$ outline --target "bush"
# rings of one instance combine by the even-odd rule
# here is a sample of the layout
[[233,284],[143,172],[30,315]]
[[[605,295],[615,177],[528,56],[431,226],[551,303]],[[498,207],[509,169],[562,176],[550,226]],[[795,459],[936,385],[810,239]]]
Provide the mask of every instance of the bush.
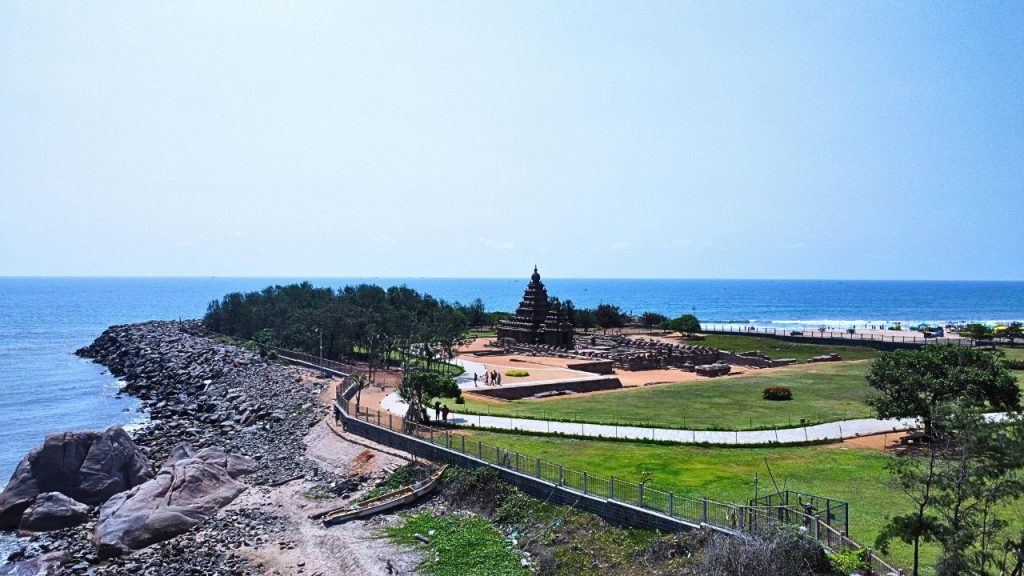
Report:
[[870,562],[867,553],[867,549],[861,549],[845,548],[837,552],[827,554],[829,561],[836,573],[844,575],[866,573],[870,568]]
[[529,372],[527,370],[519,369],[508,369],[504,374],[511,377],[524,377],[529,376]]
[[792,392],[788,387],[782,386],[771,386],[765,388],[763,391],[763,398],[767,400],[788,400],[792,399]]
[[464,405],[465,403],[465,399],[461,395],[455,399],[455,404]]

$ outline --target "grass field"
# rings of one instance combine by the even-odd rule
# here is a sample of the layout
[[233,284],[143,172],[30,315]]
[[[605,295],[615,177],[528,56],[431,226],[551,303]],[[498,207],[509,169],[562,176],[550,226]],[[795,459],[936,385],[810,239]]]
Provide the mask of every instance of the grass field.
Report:
[[873,358],[880,354],[878,350],[865,346],[822,345],[799,343],[766,337],[739,335],[730,335],[708,334],[703,341],[696,341],[692,344],[724,349],[734,352],[745,352],[758,350],[775,359],[788,358],[795,358],[802,363],[814,356],[832,353],[838,353],[846,360],[860,360]]
[[[488,443],[605,477],[611,476],[637,482],[646,471],[654,476],[650,485],[659,489],[741,503],[754,495],[754,473],[759,474],[761,493],[773,489],[765,462],[766,458],[779,486],[850,502],[850,534],[864,545],[871,545],[889,515],[907,510],[909,505],[899,488],[891,480],[884,466],[892,457],[878,451],[834,446],[771,448],[726,448],[650,445],[637,443],[590,441],[473,431],[472,437]],[[910,564],[910,548],[896,542],[890,556],[903,567]],[[927,565],[935,560],[935,548],[925,549],[922,558]]]
[[[467,397],[466,404],[458,407],[460,412],[617,424],[629,424],[688,429],[751,429],[799,426],[801,418],[813,423],[871,416],[874,412],[863,402],[871,392],[864,378],[870,362],[845,362],[796,366],[762,371],[748,375],[627,389],[622,391],[543,400],[520,400],[498,403],[486,403]],[[766,386],[786,385],[793,391],[793,399],[788,401],[770,401],[762,399],[762,391]]]

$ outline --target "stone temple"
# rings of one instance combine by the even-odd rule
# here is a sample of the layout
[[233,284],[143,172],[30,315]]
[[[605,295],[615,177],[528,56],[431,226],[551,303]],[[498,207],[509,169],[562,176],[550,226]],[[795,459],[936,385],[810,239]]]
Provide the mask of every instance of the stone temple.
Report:
[[566,348],[573,348],[573,326],[569,322],[557,298],[549,299],[536,267],[514,316],[500,322],[497,329],[498,340],[511,340],[521,344],[542,344]]

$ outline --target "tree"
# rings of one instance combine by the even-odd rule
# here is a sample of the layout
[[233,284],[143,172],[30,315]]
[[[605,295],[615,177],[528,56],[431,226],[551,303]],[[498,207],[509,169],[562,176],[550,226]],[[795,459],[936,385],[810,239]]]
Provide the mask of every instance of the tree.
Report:
[[662,328],[684,334],[691,334],[701,331],[701,326],[699,321],[693,314],[685,314],[674,319],[668,321],[661,324]]
[[473,327],[479,327],[488,324],[489,316],[485,310],[484,302],[479,298],[476,298],[470,305],[459,305],[458,307],[465,317],[468,326]]
[[927,436],[932,437],[935,417],[943,404],[954,401],[963,401],[976,408],[987,407],[997,411],[1020,410],[1020,391],[1014,378],[994,355],[984,350],[951,344],[927,345],[915,350],[901,350],[881,354],[873,363],[866,376],[868,383],[880,393],[866,402],[876,410],[879,418],[919,418],[922,422]]
[[620,328],[625,326],[625,319],[619,307],[609,304],[601,304],[594,310],[594,317],[598,325],[606,331],[610,328]]
[[658,313],[647,311],[640,316],[640,324],[644,327],[649,329],[660,325],[664,322],[668,321],[668,319],[665,315]]
[[994,537],[1006,524],[999,514],[1005,502],[1016,499],[1024,491],[1018,472],[1024,463],[1024,450],[1021,420],[1013,416],[1008,423],[989,421],[970,403],[959,401],[944,404],[936,418],[941,422],[932,441],[924,446],[923,453],[901,455],[888,464],[888,469],[914,504],[914,512],[892,517],[883,528],[875,545],[885,552],[893,537],[914,545],[913,575],[919,574],[919,543],[937,540],[943,549],[936,572],[945,575],[971,573],[986,574],[996,560]]
[[595,327],[597,323],[592,310],[577,308],[571,300],[565,300],[562,307],[570,324],[579,329],[587,329]]
[[960,335],[980,341],[991,341],[994,337],[994,330],[990,327],[980,324],[969,324],[960,330]]
[[884,552],[888,551],[892,539],[897,538],[913,546],[913,561],[912,576],[919,576],[919,553],[921,541],[931,542],[939,529],[937,520],[931,509],[934,486],[936,482],[939,451],[930,449],[924,458],[900,457],[886,464],[890,473],[896,480],[915,507],[912,513],[894,516],[883,527],[876,540],[875,546]]
[[1024,326],[1020,321],[1010,322],[1004,335],[1012,346],[1017,338],[1024,338]]
[[450,376],[428,371],[415,371],[405,376],[399,386],[398,392],[400,396],[409,406],[405,419],[410,422],[419,423],[424,422],[423,415],[423,407],[428,406],[434,398],[445,397],[459,397],[461,392],[454,378]]

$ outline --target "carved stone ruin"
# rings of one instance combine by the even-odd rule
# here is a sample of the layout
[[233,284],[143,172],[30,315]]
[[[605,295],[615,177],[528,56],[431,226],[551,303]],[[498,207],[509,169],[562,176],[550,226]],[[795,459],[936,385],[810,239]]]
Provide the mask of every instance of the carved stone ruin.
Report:
[[500,322],[497,329],[498,340],[509,345],[540,345],[560,349],[573,348],[573,326],[569,323],[557,297],[550,300],[536,267],[526,289],[522,300],[514,316]]

